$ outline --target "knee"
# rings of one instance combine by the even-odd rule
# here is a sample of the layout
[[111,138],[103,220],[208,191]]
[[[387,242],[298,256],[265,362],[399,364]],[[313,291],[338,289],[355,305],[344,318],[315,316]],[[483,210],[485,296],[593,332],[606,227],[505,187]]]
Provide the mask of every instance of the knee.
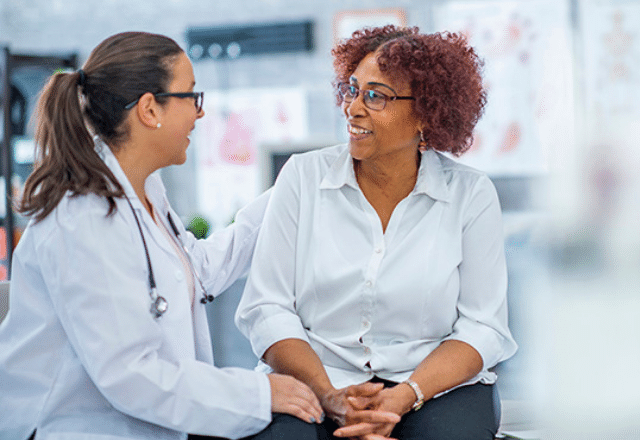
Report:
[[285,414],[274,414],[272,422],[261,432],[252,438],[252,440],[317,440],[318,436],[315,424],[305,422],[293,416]]
[[494,440],[496,432],[493,431],[485,426],[480,426],[476,424],[467,424],[466,423],[453,426],[436,426],[429,429],[429,438],[441,440]]

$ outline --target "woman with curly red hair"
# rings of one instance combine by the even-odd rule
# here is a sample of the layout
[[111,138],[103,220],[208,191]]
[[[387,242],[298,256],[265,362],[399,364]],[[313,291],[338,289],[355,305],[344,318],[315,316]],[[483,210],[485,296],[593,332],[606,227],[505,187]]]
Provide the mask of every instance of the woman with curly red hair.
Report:
[[[264,370],[292,375],[312,388],[328,417],[317,427],[319,438],[405,439],[470,440],[493,439],[498,427],[499,413],[492,367],[513,355],[517,348],[507,325],[506,272],[500,207],[495,188],[485,174],[460,164],[441,153],[461,154],[471,146],[473,129],[487,102],[481,75],[482,62],[463,36],[449,33],[421,34],[417,28],[386,27],[360,30],[334,48],[337,99],[346,118],[349,143],[294,156],[285,165],[275,185],[257,245],[252,271],[235,319],[239,327],[248,336]],[[396,420],[380,421],[385,413],[396,413]]]

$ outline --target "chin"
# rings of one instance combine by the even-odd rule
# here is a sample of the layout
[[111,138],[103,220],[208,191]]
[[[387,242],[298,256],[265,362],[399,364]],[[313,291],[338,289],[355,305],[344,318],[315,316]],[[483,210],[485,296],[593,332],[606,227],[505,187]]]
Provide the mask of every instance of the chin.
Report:
[[187,158],[186,151],[185,153],[179,156],[174,157],[172,161],[171,165],[182,165],[186,162]]
[[356,160],[362,160],[366,159],[369,155],[367,149],[356,146],[352,143],[350,141],[349,146],[349,151],[352,158]]

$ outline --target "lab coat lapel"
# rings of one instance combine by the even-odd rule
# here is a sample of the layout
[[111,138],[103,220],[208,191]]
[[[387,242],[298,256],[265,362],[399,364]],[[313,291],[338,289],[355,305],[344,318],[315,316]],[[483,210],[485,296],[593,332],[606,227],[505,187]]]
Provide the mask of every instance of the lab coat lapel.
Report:
[[[114,175],[122,187],[136,214],[144,231],[145,237],[149,237],[154,241],[157,246],[170,255],[175,255],[173,248],[161,234],[150,215],[140,201],[126,175],[122,169],[117,159],[108,146],[96,137],[95,144],[96,151]],[[157,181],[160,178],[153,173],[147,180],[145,187],[151,202],[154,206],[161,216],[166,216],[166,206],[161,196],[159,201],[158,194],[164,194],[161,188],[157,186],[162,184]],[[128,210],[126,199],[118,202],[118,209]]]

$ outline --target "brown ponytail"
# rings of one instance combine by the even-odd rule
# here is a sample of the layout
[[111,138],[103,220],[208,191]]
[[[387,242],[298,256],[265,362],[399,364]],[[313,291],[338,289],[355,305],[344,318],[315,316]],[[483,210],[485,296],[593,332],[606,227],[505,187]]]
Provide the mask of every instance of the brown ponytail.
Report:
[[128,128],[124,122],[127,111],[125,106],[147,92],[158,93],[165,91],[171,80],[172,61],[183,51],[172,39],[160,35],[138,32],[129,32],[115,35],[105,40],[93,50],[82,71],[71,73],[55,73],[45,87],[39,100],[36,112],[36,134],[37,156],[33,171],[26,181],[22,198],[18,206],[18,211],[29,216],[34,215],[37,222],[49,215],[68,191],[73,196],[92,193],[105,197],[109,205],[108,216],[116,210],[115,198],[124,196],[123,188],[95,150],[93,139],[85,123],[85,119],[94,133],[112,148],[118,148],[128,138]]

